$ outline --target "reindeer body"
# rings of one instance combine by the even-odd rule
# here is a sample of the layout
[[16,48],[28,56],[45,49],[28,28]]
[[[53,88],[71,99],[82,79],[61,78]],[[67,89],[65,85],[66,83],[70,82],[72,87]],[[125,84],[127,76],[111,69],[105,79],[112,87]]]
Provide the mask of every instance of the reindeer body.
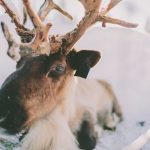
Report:
[[70,110],[68,113],[70,117],[69,118],[69,127],[70,125],[72,131],[76,136],[79,143],[81,149],[93,149],[95,146],[99,138],[102,136],[102,132],[104,128],[111,129],[111,130],[115,129],[117,124],[119,123],[122,118],[122,112],[115,95],[110,85],[106,82],[102,80],[86,79],[86,80],[82,78],[76,76],[74,80],[75,84],[74,90],[73,92],[72,101],[68,101]]
[[[77,77],[76,80],[76,88],[74,92],[73,101],[73,107],[70,109],[73,109],[75,114],[70,117],[72,120],[70,123],[73,128],[78,130],[78,127],[82,120],[86,119],[84,116],[92,119],[94,124],[98,124],[102,126],[107,126],[108,128],[112,118],[112,123],[113,123],[114,120],[114,125],[112,124],[112,127],[110,124],[110,128],[112,128],[116,126],[115,121],[113,118],[114,117],[113,114],[114,112],[121,120],[122,114],[121,109],[118,103],[115,95],[111,87],[106,81],[100,80],[88,79],[86,80],[79,77]],[[91,116],[87,116],[87,114],[89,115]]]

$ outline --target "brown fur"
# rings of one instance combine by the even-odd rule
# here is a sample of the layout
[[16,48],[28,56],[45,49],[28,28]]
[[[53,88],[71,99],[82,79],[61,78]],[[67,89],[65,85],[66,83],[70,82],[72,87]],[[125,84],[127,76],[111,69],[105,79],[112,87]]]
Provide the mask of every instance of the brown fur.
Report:
[[[28,81],[29,84],[27,86],[29,87],[27,87],[23,85],[21,87],[23,92],[22,94],[26,93],[26,91],[32,93],[30,94],[25,94],[24,99],[25,110],[26,110],[29,117],[25,125],[30,126],[33,122],[34,121],[48,114],[58,105],[62,105],[64,100],[66,96],[66,89],[68,89],[68,85],[67,85],[71,77],[72,72],[73,73],[72,69],[67,68],[66,71],[65,76],[59,78],[59,80],[57,79],[51,79],[46,76],[40,77],[39,79]],[[26,90],[28,89],[29,91]]]

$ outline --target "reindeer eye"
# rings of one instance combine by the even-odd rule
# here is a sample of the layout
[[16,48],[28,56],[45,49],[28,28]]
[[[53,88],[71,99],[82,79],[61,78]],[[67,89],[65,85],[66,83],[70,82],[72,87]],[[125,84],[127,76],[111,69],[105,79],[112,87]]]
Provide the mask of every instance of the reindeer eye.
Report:
[[53,66],[51,66],[49,70],[48,75],[50,77],[59,77],[57,76],[61,75],[65,73],[65,67],[63,65],[59,64]]
[[60,73],[65,71],[65,69],[61,64],[57,64],[59,65],[56,65],[55,71],[60,72]]

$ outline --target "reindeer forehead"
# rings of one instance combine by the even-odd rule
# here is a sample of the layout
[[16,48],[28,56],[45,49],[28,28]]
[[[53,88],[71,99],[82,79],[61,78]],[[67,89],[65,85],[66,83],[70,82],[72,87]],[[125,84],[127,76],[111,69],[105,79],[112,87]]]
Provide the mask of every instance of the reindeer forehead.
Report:
[[39,64],[44,65],[48,64],[46,65],[48,65],[56,63],[66,63],[67,61],[67,56],[62,54],[56,53],[48,55],[41,55],[33,57],[31,57],[25,62],[29,64],[27,65],[31,65],[31,66]]
[[62,55],[60,51],[57,52],[49,55],[49,59],[52,61],[62,61],[66,60],[67,56],[63,54]]

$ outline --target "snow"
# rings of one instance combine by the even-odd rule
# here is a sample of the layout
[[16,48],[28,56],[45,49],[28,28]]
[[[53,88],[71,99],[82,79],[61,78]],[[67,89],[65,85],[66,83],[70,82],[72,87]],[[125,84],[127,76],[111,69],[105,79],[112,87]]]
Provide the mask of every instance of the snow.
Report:
[[[143,3],[139,0],[124,0],[123,4],[120,3],[120,7],[118,6],[111,15],[114,16],[118,15],[118,18],[127,18],[140,24],[136,30],[121,28],[116,28],[112,27],[101,29],[97,27],[90,29],[82,39],[76,44],[76,48],[83,49],[91,49],[100,50],[102,57],[100,61],[96,67],[92,69],[89,77],[95,78],[104,79],[111,83],[122,107],[124,115],[124,120],[120,123],[115,131],[104,131],[103,135],[98,144],[96,150],[121,150],[130,144],[135,140],[139,140],[140,138],[141,146],[144,139],[147,143],[142,146],[142,150],[149,150],[150,148],[149,134],[150,122],[150,111],[149,107],[150,103],[150,42],[150,35],[139,32],[140,31],[144,32],[144,25],[149,14],[149,0],[145,0],[145,3]],[[10,59],[6,54],[7,48],[7,43],[0,29],[0,37],[1,41],[0,50],[0,86],[9,74],[15,70],[15,62]],[[73,28],[77,20],[80,19],[81,15],[79,15],[73,23],[72,23],[67,19],[60,16],[56,19],[50,16],[55,23],[56,29],[52,28],[52,33],[63,33]],[[9,22],[9,18],[1,12],[0,20],[5,20],[5,22]],[[73,11],[73,16],[78,14],[83,14],[79,11],[76,11],[77,14]],[[125,11],[130,10],[131,8],[131,12],[125,13]],[[10,26],[10,27],[14,33],[14,29]],[[133,149],[127,149],[130,150],[135,150]],[[136,150],[141,150],[137,148]]]

